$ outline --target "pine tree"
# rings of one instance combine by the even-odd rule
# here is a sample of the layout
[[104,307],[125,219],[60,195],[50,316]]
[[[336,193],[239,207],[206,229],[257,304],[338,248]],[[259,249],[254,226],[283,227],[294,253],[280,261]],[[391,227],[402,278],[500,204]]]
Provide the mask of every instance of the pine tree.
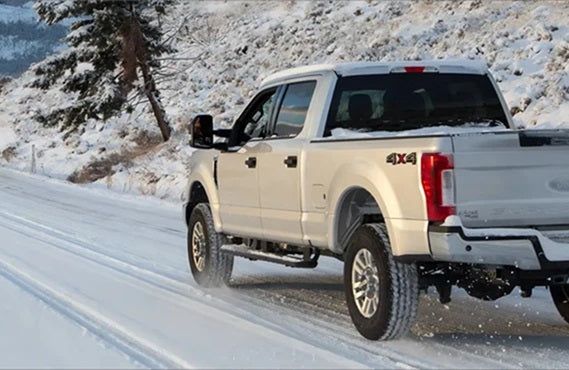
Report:
[[37,0],[35,8],[40,18],[50,26],[68,18],[73,22],[66,38],[69,48],[34,67],[36,78],[31,86],[46,89],[61,81],[63,91],[70,93],[75,97],[70,104],[38,117],[45,125],[58,126],[66,130],[75,130],[89,118],[105,120],[118,113],[127,106],[128,95],[134,90],[144,94],[148,99],[165,142],[170,138],[170,128],[153,75],[154,71],[159,67],[158,59],[162,54],[173,51],[162,41],[163,34],[158,22],[172,0]]

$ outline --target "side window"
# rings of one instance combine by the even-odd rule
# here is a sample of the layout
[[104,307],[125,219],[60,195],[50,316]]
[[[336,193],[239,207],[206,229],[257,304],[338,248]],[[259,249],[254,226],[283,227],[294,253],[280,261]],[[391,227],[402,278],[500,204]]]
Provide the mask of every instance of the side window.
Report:
[[303,128],[308,110],[314,91],[316,85],[315,81],[296,83],[288,85],[281,105],[277,115],[274,135],[278,137],[289,137],[296,136]]
[[276,90],[268,92],[257,101],[246,114],[243,119],[244,133],[250,137],[248,138],[263,138],[266,136],[270,120],[271,108],[274,102],[276,95]]

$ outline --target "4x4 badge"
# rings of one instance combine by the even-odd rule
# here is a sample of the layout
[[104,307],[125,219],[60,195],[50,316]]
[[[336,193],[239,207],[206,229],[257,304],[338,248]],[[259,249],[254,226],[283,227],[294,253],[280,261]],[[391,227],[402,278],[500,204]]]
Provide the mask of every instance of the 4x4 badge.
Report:
[[391,163],[392,165],[405,164],[409,164],[416,165],[417,161],[417,157],[416,152],[411,152],[413,153],[392,153],[387,156],[386,161],[387,163]]

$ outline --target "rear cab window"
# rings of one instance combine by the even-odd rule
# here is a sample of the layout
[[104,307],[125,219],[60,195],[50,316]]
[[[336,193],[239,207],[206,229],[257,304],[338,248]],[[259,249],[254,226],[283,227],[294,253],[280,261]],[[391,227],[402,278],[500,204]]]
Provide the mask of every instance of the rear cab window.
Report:
[[333,136],[335,128],[361,132],[392,131],[402,131],[439,126],[492,127],[496,126],[507,127],[508,123],[502,104],[492,83],[487,75],[424,73],[409,73],[405,74],[393,73],[392,74],[342,77],[337,82],[325,129],[324,136]]

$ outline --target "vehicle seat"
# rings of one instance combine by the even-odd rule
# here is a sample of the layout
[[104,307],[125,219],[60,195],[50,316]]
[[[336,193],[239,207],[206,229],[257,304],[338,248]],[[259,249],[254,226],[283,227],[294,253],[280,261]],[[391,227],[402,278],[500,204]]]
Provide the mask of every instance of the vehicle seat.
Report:
[[389,90],[384,94],[383,101],[383,106],[384,112],[381,118],[385,121],[396,121],[403,120],[411,115],[415,117],[425,117],[426,115],[425,104],[423,98],[416,92],[404,90]]
[[401,97],[400,91],[395,91],[392,89],[386,91],[383,97],[383,113],[381,117],[385,125],[386,121],[394,123],[393,122],[398,120],[399,110],[399,104]]
[[348,107],[348,112],[351,120],[355,127],[359,128],[364,126],[367,120],[369,121],[373,113],[372,102],[370,96],[366,94],[355,94],[350,97]]

